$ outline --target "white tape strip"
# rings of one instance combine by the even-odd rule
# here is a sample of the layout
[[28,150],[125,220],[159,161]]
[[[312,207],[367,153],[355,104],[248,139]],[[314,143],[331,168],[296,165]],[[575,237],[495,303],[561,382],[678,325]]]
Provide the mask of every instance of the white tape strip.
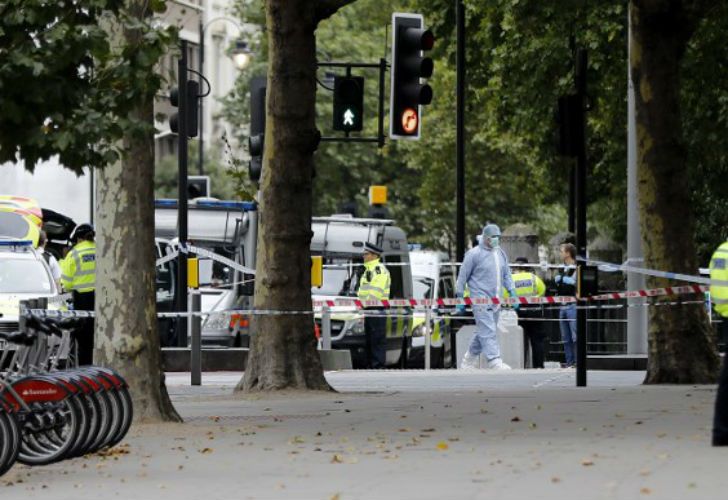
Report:
[[580,258],[578,259],[587,263],[605,267],[620,271],[640,274],[654,277],[663,278],[705,285],[709,285],[728,286],[728,281],[722,280],[712,280],[709,278],[679,273],[668,272],[639,267],[594,260],[590,259],[584,259]]

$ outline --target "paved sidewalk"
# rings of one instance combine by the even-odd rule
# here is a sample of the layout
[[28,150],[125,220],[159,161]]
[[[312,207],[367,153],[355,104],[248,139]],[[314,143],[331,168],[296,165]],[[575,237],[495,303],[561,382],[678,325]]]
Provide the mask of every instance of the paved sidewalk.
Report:
[[189,388],[189,374],[168,374],[169,393],[187,421],[186,425],[135,426],[122,449],[107,457],[96,456],[33,469],[18,466],[0,481],[0,499],[98,499],[102,498],[167,499],[370,499],[535,498],[624,499],[640,498],[721,499],[728,487],[728,450],[709,447],[709,434],[715,390],[713,386],[641,387],[642,372],[589,372],[589,388],[575,388],[573,370],[535,370],[506,372],[332,372],[326,377],[339,392],[237,397],[230,392],[240,373],[205,374],[202,387]]

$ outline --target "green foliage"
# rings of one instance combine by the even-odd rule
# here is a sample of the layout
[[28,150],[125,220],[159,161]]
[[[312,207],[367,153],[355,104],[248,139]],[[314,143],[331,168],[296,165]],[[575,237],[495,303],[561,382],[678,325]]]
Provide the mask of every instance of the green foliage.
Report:
[[[227,200],[238,199],[238,194],[235,183],[231,182],[229,177],[233,168],[225,157],[225,153],[218,143],[206,149],[203,166],[203,175],[210,175],[211,196],[220,199]],[[155,168],[155,198],[178,198],[178,161],[175,155],[167,155],[157,161]],[[198,175],[196,158],[198,158],[198,141],[190,141],[187,155],[190,159],[189,175]]]
[[[534,0],[465,0],[467,21],[466,198],[467,234],[475,234],[488,219],[504,226],[514,222],[527,222],[537,227],[542,241],[567,228],[568,174],[572,162],[556,155],[557,134],[555,109],[558,96],[573,91],[573,47],[587,48],[589,56],[588,87],[590,106],[588,117],[588,189],[590,234],[605,234],[624,246],[626,239],[627,0],[565,0],[553,3]],[[454,247],[455,215],[455,20],[452,0],[358,0],[321,24],[316,34],[320,60],[377,62],[385,54],[384,33],[392,12],[421,12],[436,35],[433,105],[424,108],[422,140],[414,142],[390,140],[382,151],[369,144],[322,143],[316,155],[315,214],[337,212],[342,202],[354,200],[365,214],[367,186],[374,183],[390,186],[390,214],[407,230],[410,239],[447,250]],[[717,243],[728,236],[728,213],[725,209],[725,194],[728,190],[728,158],[725,154],[728,138],[728,79],[715,77],[726,73],[728,54],[722,35],[728,30],[728,7],[720,5],[704,20],[692,40],[683,64],[683,115],[702,263]],[[257,66],[243,74],[228,105],[228,120],[240,125],[241,141],[247,141],[247,81],[251,75],[265,72],[265,37],[262,31]],[[377,72],[353,72],[366,77],[364,136],[376,135]],[[324,136],[331,135],[331,94],[320,87],[317,99],[318,126]],[[248,22],[264,23],[261,0],[246,0],[239,5]],[[325,70],[318,69],[319,81],[325,79]]]
[[[117,142],[123,137],[133,137],[149,131],[150,124],[139,123],[129,118],[129,111],[141,100],[154,96],[162,81],[153,68],[174,39],[175,29],[153,27],[148,16],[143,22],[138,12],[127,11],[123,0],[48,1],[44,0],[6,0],[0,7],[0,110],[0,162],[22,160],[30,171],[37,162],[58,154],[62,165],[77,172],[86,166],[101,167],[118,158]],[[110,40],[112,27],[119,33],[117,44]],[[165,5],[157,0],[151,6],[156,12]]]

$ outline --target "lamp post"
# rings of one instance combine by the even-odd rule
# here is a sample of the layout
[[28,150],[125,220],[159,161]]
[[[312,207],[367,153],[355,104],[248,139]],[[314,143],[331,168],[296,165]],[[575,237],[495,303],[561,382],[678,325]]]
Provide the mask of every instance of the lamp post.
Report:
[[[205,33],[208,27],[213,23],[219,21],[228,21],[238,29],[238,34],[242,33],[242,29],[238,22],[231,18],[223,16],[219,16],[212,19],[203,24],[201,21],[199,24],[199,71],[200,75],[204,75]],[[232,59],[238,69],[243,69],[248,63],[250,59],[251,51],[246,41],[239,38],[235,41],[235,46],[231,52]],[[204,99],[200,99],[199,110],[200,115],[199,124],[199,137],[198,174],[203,176],[204,172],[203,163],[204,165]]]

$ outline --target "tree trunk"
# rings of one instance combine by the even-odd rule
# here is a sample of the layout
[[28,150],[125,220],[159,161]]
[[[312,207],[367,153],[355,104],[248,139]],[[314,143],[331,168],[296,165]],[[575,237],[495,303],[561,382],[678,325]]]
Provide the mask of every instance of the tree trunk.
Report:
[[[151,96],[138,104],[131,114],[136,121],[149,124],[149,131],[142,135],[127,136],[123,141],[123,159],[99,171],[97,179],[97,215],[96,337],[94,359],[97,364],[115,368],[127,379],[134,404],[135,421],[182,421],[170,401],[165,385],[156,319],[154,218],[154,181],[153,100]],[[150,14],[139,0],[130,0],[130,9],[141,17]],[[122,35],[127,43],[133,44],[139,33],[135,31],[125,31]]]
[[[307,0],[267,0],[266,7],[269,46],[264,163],[261,183],[260,212],[257,257],[257,272],[254,303],[256,309],[310,311],[312,307],[310,284],[310,256],[313,158],[320,136],[315,124],[316,70],[315,30],[317,22],[315,1]],[[245,375],[236,389],[246,391],[292,389],[331,390],[325,379],[317,349],[312,315],[258,315],[254,317],[249,357]]]
[[[679,95],[679,75],[680,63],[695,26],[695,18],[681,2],[662,0],[633,0],[631,13],[632,29],[631,69],[636,99],[637,142],[640,219],[646,267],[661,270],[697,274],[698,268],[694,238],[694,220],[690,199],[685,147],[683,143]],[[717,377],[719,360],[703,303],[689,305],[656,307],[650,308],[649,353],[646,383],[713,383]],[[648,287],[662,287],[676,284],[665,279],[648,278]],[[672,302],[675,297],[665,297],[657,302]]]

